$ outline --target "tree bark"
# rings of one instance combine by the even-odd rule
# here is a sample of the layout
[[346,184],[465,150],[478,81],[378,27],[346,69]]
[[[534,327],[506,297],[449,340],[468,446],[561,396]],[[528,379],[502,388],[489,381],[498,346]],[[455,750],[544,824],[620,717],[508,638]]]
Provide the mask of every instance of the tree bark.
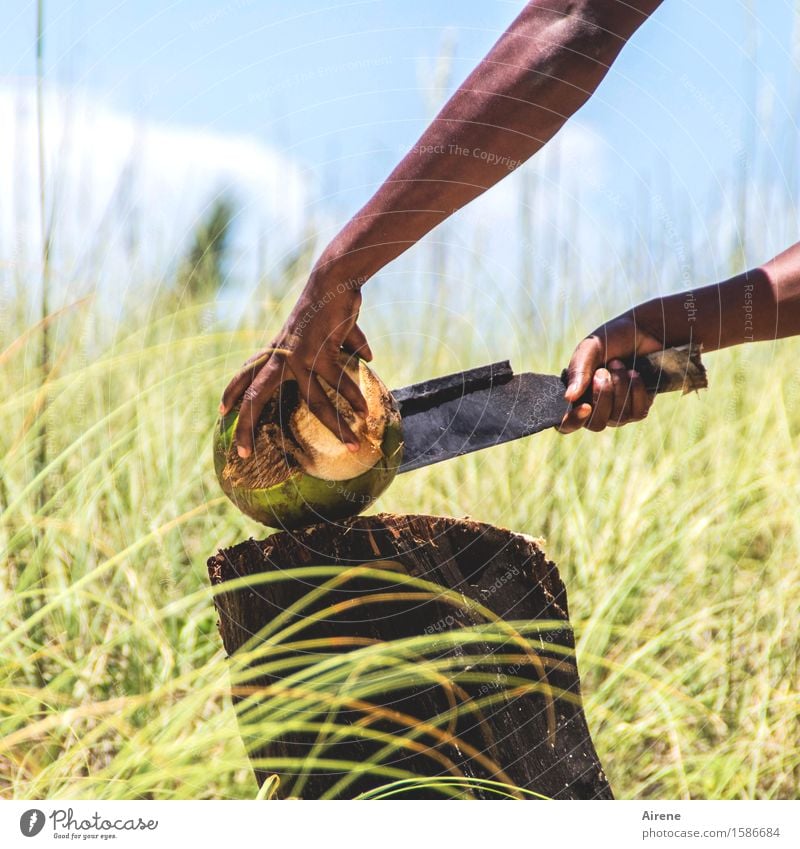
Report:
[[[438,798],[454,794],[496,799],[492,785],[469,780],[501,781],[533,794],[565,800],[613,797],[591,739],[583,712],[565,589],[555,566],[532,538],[466,519],[380,514],[249,541],[218,553],[208,561],[224,646],[229,656],[261,646],[248,663],[248,687],[233,686],[243,735],[260,784],[275,772],[281,777],[280,795],[350,798],[391,782],[401,775],[447,776],[453,784],[415,786],[397,798]],[[268,663],[289,656],[310,663],[351,651],[397,647],[396,657],[409,664],[408,639],[428,634],[432,643],[414,663],[418,679],[353,699],[346,688],[372,674],[374,682],[394,671],[390,666],[359,667],[360,673],[344,683],[314,684],[314,698],[278,711],[279,701],[262,701],[286,690],[292,671],[276,674]],[[322,565],[334,566],[342,580],[301,611],[284,613],[336,573],[279,575],[287,570]],[[296,718],[335,721],[339,736],[314,728],[291,727],[281,721]],[[411,742],[386,754],[384,741],[363,736],[363,728],[371,734],[390,733]],[[297,629],[287,643],[261,633],[275,623]],[[251,722],[260,700],[269,706],[259,726]],[[399,577],[377,581],[368,574],[370,567]],[[408,576],[436,584],[436,591],[410,584]],[[244,586],[225,591],[225,582],[244,577]],[[271,574],[283,579],[263,584],[257,577]],[[376,763],[389,772],[370,769]]]

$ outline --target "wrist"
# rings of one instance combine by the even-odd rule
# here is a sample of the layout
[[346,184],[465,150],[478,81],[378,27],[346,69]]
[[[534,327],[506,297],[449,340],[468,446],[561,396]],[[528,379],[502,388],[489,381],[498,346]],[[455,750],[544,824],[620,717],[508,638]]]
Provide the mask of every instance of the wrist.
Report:
[[330,249],[326,249],[315,264],[309,276],[307,289],[315,293],[333,291],[334,294],[344,294],[348,292],[356,292],[366,283],[370,276],[360,263],[353,261],[352,255],[343,256],[334,254]]
[[357,313],[361,302],[360,288],[365,278],[356,276],[348,269],[333,263],[324,264],[317,263],[312,270],[295,307],[296,312],[315,315],[324,311],[331,315],[336,315]]
[[634,307],[624,314],[634,325],[637,335],[645,335],[656,340],[665,348],[685,344],[695,339],[697,332],[696,324],[698,312],[693,292],[686,292],[648,301]]
[[[340,283],[349,291],[360,289],[367,281],[404,250],[412,245],[418,238],[409,235],[407,215],[398,215],[401,206],[396,199],[390,203],[384,200],[379,210],[367,213],[363,211],[350,220],[325,248],[315,264],[311,275],[325,281],[329,287],[331,280],[335,286]],[[393,214],[387,216],[385,208],[394,204]]]

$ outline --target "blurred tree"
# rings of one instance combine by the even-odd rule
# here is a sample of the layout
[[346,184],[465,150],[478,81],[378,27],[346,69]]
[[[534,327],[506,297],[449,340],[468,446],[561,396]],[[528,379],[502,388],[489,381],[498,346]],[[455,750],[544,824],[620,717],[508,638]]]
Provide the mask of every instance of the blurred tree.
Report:
[[235,204],[228,196],[220,195],[209,205],[207,215],[200,222],[194,232],[191,245],[182,264],[179,279],[181,295],[193,299],[211,299],[223,286],[225,279],[225,265],[229,248],[232,225],[236,212]]

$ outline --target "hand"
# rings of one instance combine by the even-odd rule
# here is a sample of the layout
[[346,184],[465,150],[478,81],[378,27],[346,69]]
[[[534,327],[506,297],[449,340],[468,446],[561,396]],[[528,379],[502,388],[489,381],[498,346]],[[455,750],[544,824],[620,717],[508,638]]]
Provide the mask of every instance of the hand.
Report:
[[642,379],[637,371],[627,369],[620,358],[630,358],[636,355],[646,355],[663,349],[663,343],[639,327],[631,316],[623,315],[600,327],[577,345],[568,368],[568,386],[564,398],[575,404],[588,388],[592,386],[592,403],[577,404],[568,411],[558,429],[562,433],[571,433],[583,427],[596,432],[604,430],[606,426],[616,427],[646,418],[654,399],[646,390]]
[[225,416],[242,397],[235,437],[239,457],[248,458],[253,451],[255,426],[266,403],[284,380],[296,379],[300,394],[316,417],[354,452],[359,448],[358,440],[336,409],[320,383],[320,378],[340,393],[350,404],[355,412],[366,415],[367,406],[358,386],[343,370],[340,361],[342,349],[367,361],[373,357],[365,336],[356,323],[362,299],[360,290],[355,283],[324,283],[313,274],[283,328],[270,345],[250,358],[225,388],[219,410]]

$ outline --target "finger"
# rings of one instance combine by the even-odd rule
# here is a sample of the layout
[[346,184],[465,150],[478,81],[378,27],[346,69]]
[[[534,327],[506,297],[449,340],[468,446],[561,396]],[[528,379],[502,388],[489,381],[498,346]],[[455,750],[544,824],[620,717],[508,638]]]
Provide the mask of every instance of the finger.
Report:
[[358,325],[354,324],[341,346],[349,353],[356,354],[369,363],[373,358],[372,352],[365,335]]
[[585,426],[590,430],[596,432],[602,431],[607,426],[613,404],[613,386],[609,371],[603,367],[595,372],[592,384],[592,414]]
[[567,382],[568,386],[564,398],[571,402],[577,401],[589,387],[596,369],[603,364],[603,346],[599,339],[593,335],[583,340],[576,348],[571,359],[567,370],[568,378]]
[[630,378],[631,410],[631,419],[637,421],[644,419],[648,414],[654,400],[652,395],[648,393],[643,380],[637,371],[631,370],[629,373]]
[[565,434],[572,433],[582,428],[592,412],[592,407],[588,404],[582,404],[570,409],[565,415],[557,429],[560,433]]
[[334,389],[347,400],[354,411],[364,416],[368,414],[368,407],[359,387],[339,364],[321,358],[314,363],[314,370]]
[[244,392],[243,399],[239,413],[235,434],[238,455],[243,458],[249,457],[253,453],[255,434],[255,427],[266,403],[277,389],[285,376],[285,366],[282,358],[273,357],[261,370],[253,381]]
[[247,388],[255,379],[268,360],[270,354],[266,351],[261,351],[254,355],[246,361],[224,390],[219,408],[219,413],[224,416],[231,410]]
[[321,386],[315,375],[310,370],[304,369],[300,374],[296,374],[301,395],[304,399],[313,415],[324,425],[352,451],[358,451],[359,443],[357,438],[350,429],[343,417],[338,413],[335,407]]
[[613,402],[609,420],[610,426],[619,426],[626,423],[630,417],[630,379],[626,368],[623,362],[617,359],[612,359],[607,366],[611,376],[613,391]]

